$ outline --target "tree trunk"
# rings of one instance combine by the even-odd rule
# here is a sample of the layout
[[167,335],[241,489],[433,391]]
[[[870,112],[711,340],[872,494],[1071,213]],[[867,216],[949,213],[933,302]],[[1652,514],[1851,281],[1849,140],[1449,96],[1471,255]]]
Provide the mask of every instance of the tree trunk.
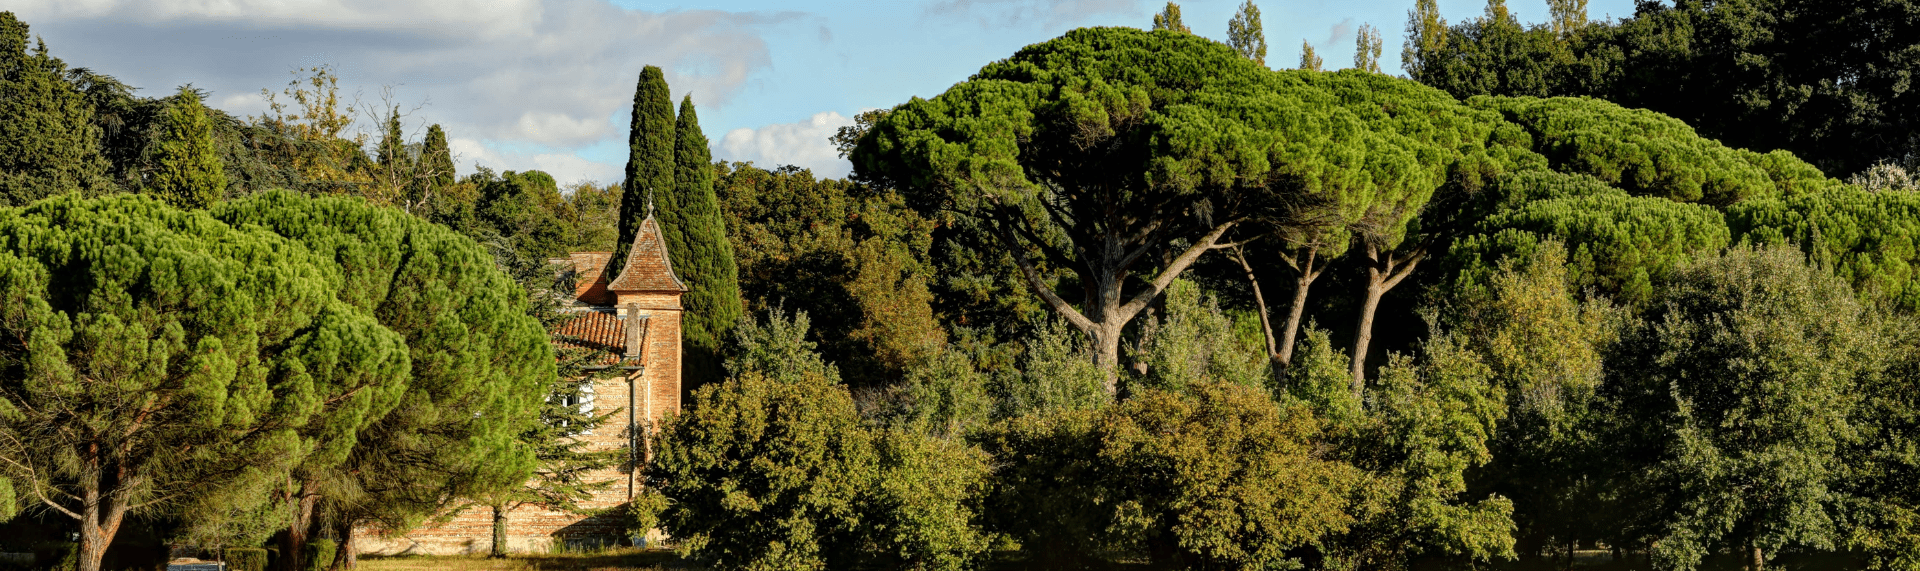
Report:
[[1235,246],[1231,249],[1234,258],[1241,266],[1252,291],[1260,320],[1268,354],[1271,360],[1283,367],[1287,364],[1279,350],[1274,328],[1271,322],[1267,305],[1264,300],[1263,291],[1240,246]]
[[1385,294],[1404,280],[1423,258],[1425,253],[1423,248],[1417,248],[1403,258],[1397,259],[1392,251],[1382,252],[1377,245],[1367,244],[1366,251],[1369,261],[1368,267],[1369,277],[1366,293],[1357,329],[1352,361],[1352,390],[1357,398],[1363,394],[1365,382],[1365,366],[1372,334],[1372,326],[1379,302]]
[[1219,238],[1236,224],[1232,221],[1219,224],[1172,259],[1148,282],[1148,286],[1130,296],[1125,295],[1124,287],[1131,275],[1130,266],[1150,249],[1142,245],[1131,252],[1123,250],[1127,245],[1116,237],[1108,236],[1104,250],[1097,258],[1080,260],[1088,266],[1082,275],[1085,279],[1086,295],[1080,308],[1060,296],[1041,275],[1010,225],[1003,224],[1001,228],[1017,264],[1031,287],[1054,312],[1090,337],[1093,362],[1105,372],[1105,387],[1109,396],[1117,396],[1120,336],[1125,325],[1162,294],[1168,286],[1206,251],[1227,246],[1218,244]]
[[1290,367],[1299,328],[1307,302],[1309,289],[1312,284],[1325,270],[1326,264],[1318,259],[1318,249],[1308,249],[1304,254],[1304,260],[1297,262],[1295,258],[1284,259],[1296,272],[1294,296],[1290,305],[1288,318],[1283,330],[1280,348],[1276,360],[1283,368]]
[[491,536],[492,540],[490,551],[490,558],[505,558],[507,554],[506,548],[507,536],[507,516],[503,505],[498,504],[491,506],[492,514]]
[[1094,363],[1105,373],[1104,385],[1108,395],[1118,397],[1117,384],[1120,365],[1119,360],[1119,351],[1122,339],[1121,330],[1122,323],[1118,325],[1098,324],[1088,331],[1095,347]]
[[126,481],[124,473],[110,479],[99,467],[99,458],[90,459],[88,468],[82,474],[82,496],[84,505],[80,514],[66,513],[80,516],[80,540],[77,556],[77,571],[101,571],[105,552],[117,533],[127,511],[126,502],[113,491],[132,486],[132,482]]
[[311,531],[314,509],[319,498],[317,482],[302,482],[299,492],[289,499],[293,511],[292,520],[282,544],[280,557],[281,571],[300,571],[304,569],[305,546]]
[[343,517],[335,525],[338,538],[338,547],[330,567],[334,571],[348,571],[354,569],[357,564],[357,556],[353,539],[353,531],[354,523],[351,518]]
[[1371,330],[1378,303],[1387,290],[1378,279],[1373,279],[1368,284],[1357,328],[1351,366],[1351,389],[1357,398],[1363,394],[1365,379],[1365,366],[1371,339]]
[[1748,549],[1750,557],[1748,568],[1752,571],[1764,571],[1765,565],[1765,560],[1761,548],[1754,545],[1750,539],[1748,542]]

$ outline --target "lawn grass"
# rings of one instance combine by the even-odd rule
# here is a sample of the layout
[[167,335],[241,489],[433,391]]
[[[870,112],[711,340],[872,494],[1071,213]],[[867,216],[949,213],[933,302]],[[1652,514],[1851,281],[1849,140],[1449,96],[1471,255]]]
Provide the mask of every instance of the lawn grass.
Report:
[[697,570],[702,568],[679,559],[673,552],[665,550],[618,549],[591,553],[535,554],[515,554],[503,559],[490,559],[483,556],[361,556],[356,571],[649,571],[664,571]]

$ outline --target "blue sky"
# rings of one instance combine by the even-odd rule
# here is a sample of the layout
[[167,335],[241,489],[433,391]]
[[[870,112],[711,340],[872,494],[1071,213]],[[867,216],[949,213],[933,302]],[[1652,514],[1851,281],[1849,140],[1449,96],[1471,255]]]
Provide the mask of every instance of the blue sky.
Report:
[[[1080,26],[1145,26],[1164,3],[1139,0],[914,0],[862,2],[748,0],[701,3],[645,0],[0,0],[0,9],[13,10],[67,62],[113,75],[155,96],[187,82],[212,92],[208,104],[242,115],[264,112],[263,88],[282,89],[295,68],[324,64],[338,68],[343,91],[375,109],[397,103],[414,133],[435,122],[447,128],[463,173],[478,165],[501,170],[543,169],[566,181],[617,179],[624,163],[627,119],[635,79],[642,65],[662,65],[676,94],[692,94],[716,158],[806,166],[825,176],[841,176],[849,169],[824,139],[862,109],[893,106],[914,96],[932,97],[992,61]],[[1296,65],[1302,40],[1311,42],[1330,68],[1350,65],[1357,26],[1371,23],[1386,36],[1382,68],[1398,73],[1402,29],[1413,0],[1257,1],[1270,47],[1267,62],[1275,68]],[[1182,1],[1184,20],[1196,34],[1221,40],[1239,0]],[[1439,0],[1449,22],[1474,17],[1484,10],[1484,1]],[[1633,0],[1589,0],[1593,19],[1630,16]],[[1510,0],[1510,8],[1523,23],[1544,21],[1546,0]]]

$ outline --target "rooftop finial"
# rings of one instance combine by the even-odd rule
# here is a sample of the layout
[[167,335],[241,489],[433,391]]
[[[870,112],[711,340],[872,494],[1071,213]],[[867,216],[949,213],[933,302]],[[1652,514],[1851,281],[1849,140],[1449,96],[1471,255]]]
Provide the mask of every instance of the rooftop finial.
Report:
[[654,191],[652,187],[649,187],[647,191],[647,204],[646,202],[647,217],[651,219],[654,215],[654,208],[653,195]]

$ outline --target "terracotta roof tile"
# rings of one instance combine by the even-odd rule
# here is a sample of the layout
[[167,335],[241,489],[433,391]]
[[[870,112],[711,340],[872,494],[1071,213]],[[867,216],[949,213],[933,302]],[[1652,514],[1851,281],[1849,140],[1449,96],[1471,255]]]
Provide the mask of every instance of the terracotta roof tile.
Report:
[[689,290],[673,271],[670,258],[656,218],[649,216],[641,224],[635,235],[628,257],[620,273],[606,288],[611,291],[685,292]]
[[[626,323],[611,311],[590,310],[580,312],[574,317],[562,323],[554,335],[555,344],[568,348],[583,349],[597,353],[589,363],[600,365],[645,366],[645,351],[631,358],[625,356],[627,346]],[[647,333],[650,320],[645,317],[637,317],[641,322],[639,326],[643,336]]]

